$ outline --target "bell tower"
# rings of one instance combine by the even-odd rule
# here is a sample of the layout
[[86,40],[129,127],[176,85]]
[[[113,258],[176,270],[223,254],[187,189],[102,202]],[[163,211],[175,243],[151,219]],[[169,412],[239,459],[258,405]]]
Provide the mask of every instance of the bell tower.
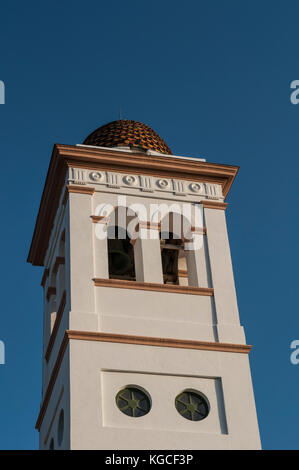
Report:
[[40,434],[40,449],[260,449],[260,440],[248,356],[251,346],[247,345],[239,317],[225,216],[226,198],[238,170],[236,166],[210,163],[198,158],[175,156],[157,133],[144,124],[135,121],[119,120],[101,127],[88,136],[82,145],[54,145],[28,259],[31,264],[45,267],[41,282],[44,292],[44,312],[42,398],[36,426]]

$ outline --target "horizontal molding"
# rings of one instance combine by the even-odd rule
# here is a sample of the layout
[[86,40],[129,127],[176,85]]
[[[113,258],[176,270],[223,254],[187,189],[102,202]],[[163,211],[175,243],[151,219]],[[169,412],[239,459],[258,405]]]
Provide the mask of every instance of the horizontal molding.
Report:
[[206,200],[202,200],[201,202],[200,200],[201,205],[205,208],[211,209],[226,210],[228,203],[213,201]]
[[133,173],[137,175],[149,175],[161,178],[167,178],[182,179],[190,181],[216,183],[222,186],[225,198],[238,171],[239,167],[235,166],[199,161],[195,159],[179,159],[174,157],[161,155],[153,155],[149,156],[143,154],[122,152],[97,148],[79,147],[57,144],[54,149],[67,161],[68,167],[77,168],[81,168],[98,171],[110,171],[124,173]]
[[67,330],[66,333],[69,339],[116,343],[151,346],[176,348],[201,350],[240,353],[248,354],[252,347],[251,345],[237,344],[213,342],[167,338],[141,336],[121,334],[97,332]]
[[66,205],[66,201],[67,203],[69,193],[85,194],[92,195],[94,194],[95,190],[94,188],[81,185],[72,185],[68,184],[65,189],[64,195],[62,201],[62,205]]
[[149,346],[200,350],[222,352],[248,354],[252,347],[251,345],[224,343],[198,341],[167,338],[149,337],[98,332],[81,331],[67,330],[64,335],[59,351],[57,359],[52,372],[51,376],[40,410],[36,425],[36,429],[40,430],[51,396],[58,374],[69,340],[93,341],[104,342]]
[[105,216],[100,216],[92,215],[90,216],[93,223],[100,223],[107,224],[108,226],[109,222],[109,218]]
[[90,187],[81,185],[67,185],[66,187],[68,191],[68,193],[73,193],[84,194],[93,195],[95,191],[95,188]]
[[178,275],[179,277],[188,278],[188,274],[187,270],[180,270],[179,268],[178,273]]
[[153,230],[157,230],[161,231],[161,222],[145,221],[139,221],[135,229],[137,231],[139,231],[141,229]]
[[207,230],[206,227],[196,227],[192,226],[191,229],[192,233],[198,234],[205,235],[207,234]]
[[49,341],[45,356],[46,361],[48,362],[54,345],[57,334],[61,321],[65,307],[66,303],[66,291],[64,291],[62,295],[62,296],[59,307],[57,311],[56,317],[54,325]]
[[[161,233],[161,222],[143,221],[139,221],[136,226],[135,229],[136,232],[139,232],[140,229],[155,230],[159,230]],[[109,224],[109,217],[104,216],[100,216],[92,215],[90,217],[93,223],[102,223]],[[206,227],[199,227],[191,226],[191,233],[206,235],[207,231]]]
[[131,281],[120,279],[110,279],[94,278],[94,286],[105,287],[130,289],[148,291],[166,292],[170,293],[183,294],[199,295],[206,296],[213,296],[214,292],[213,288],[196,287],[175,285],[167,284],[151,283],[135,281]]

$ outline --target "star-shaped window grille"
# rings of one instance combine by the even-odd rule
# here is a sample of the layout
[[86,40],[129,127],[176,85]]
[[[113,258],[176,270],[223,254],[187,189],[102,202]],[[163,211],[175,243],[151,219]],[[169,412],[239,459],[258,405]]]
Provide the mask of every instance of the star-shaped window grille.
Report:
[[120,411],[127,415],[131,417],[140,417],[146,415],[150,410],[151,406],[151,402],[149,397],[146,393],[139,389],[134,387],[128,387],[117,393],[116,399],[116,403]]
[[207,402],[202,395],[193,391],[186,391],[186,390],[178,395],[175,400],[175,405],[177,410],[181,416],[189,420],[194,421],[199,421],[207,417],[209,412],[209,407]]

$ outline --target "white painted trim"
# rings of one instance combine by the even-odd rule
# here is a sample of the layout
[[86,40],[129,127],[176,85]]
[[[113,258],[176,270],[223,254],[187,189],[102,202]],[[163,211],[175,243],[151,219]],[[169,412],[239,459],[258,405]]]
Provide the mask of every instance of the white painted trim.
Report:
[[[120,147],[106,147],[98,146],[83,144],[76,144],[76,146],[83,147],[99,149],[106,150],[116,151],[130,153],[136,153],[136,151],[132,150],[128,147],[118,148]],[[189,160],[194,160],[204,162],[206,162],[206,159],[197,157],[191,157],[172,155],[165,154],[157,152],[152,150],[149,150],[145,153],[148,155],[168,157],[171,158],[175,158]]]

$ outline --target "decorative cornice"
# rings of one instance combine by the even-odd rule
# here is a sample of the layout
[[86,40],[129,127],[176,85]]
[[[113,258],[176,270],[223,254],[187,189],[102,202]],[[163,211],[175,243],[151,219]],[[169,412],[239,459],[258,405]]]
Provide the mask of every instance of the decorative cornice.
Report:
[[126,188],[130,187],[134,192],[129,191],[133,195],[140,191],[156,192],[159,198],[159,193],[170,194],[182,197],[189,196],[193,198],[197,201],[199,197],[215,200],[223,200],[222,187],[220,183],[203,182],[197,183],[175,178],[162,179],[151,175],[135,175],[117,172],[107,171],[95,171],[76,168],[72,167],[70,172],[68,182],[76,185],[88,185],[91,183],[101,191],[107,188]]
[[[194,181],[221,184],[225,198],[239,169],[235,166],[218,164],[186,159],[164,156],[148,155],[131,153],[102,149],[55,144],[52,155],[41,201],[32,241],[27,261],[35,265],[43,265],[49,241],[50,236],[62,191],[65,184],[67,169],[71,167],[84,168],[99,171],[118,171],[122,173],[129,173],[133,170],[136,174],[145,176],[150,175],[165,178],[175,178]],[[93,187],[84,192],[90,195]],[[83,186],[79,185],[80,192],[84,191]],[[76,185],[70,185],[73,189]]]
[[64,145],[59,144],[55,146],[60,155],[63,155],[67,162],[68,166],[73,167],[98,170],[115,171],[126,173],[133,169],[136,174],[148,175],[182,179],[186,180],[203,181],[222,184],[224,196],[226,196],[235,177],[238,171],[239,167],[235,166],[211,163],[201,161],[194,159],[180,159],[168,156],[145,155],[141,153],[131,153],[102,149]]
[[35,265],[43,266],[45,255],[58,206],[68,167],[65,159],[60,157],[57,147],[54,145],[53,151],[40,204],[39,210],[34,231],[30,249],[27,261]]
[[44,398],[35,427],[39,430],[43,421],[59,371],[64,355],[67,346],[70,340],[93,341],[115,343],[160,347],[187,349],[221,352],[248,354],[253,346],[242,344],[237,344],[210,342],[191,340],[174,339],[170,338],[149,337],[98,332],[78,331],[67,330],[62,341],[59,351]]
[[120,288],[129,289],[149,291],[166,292],[170,293],[196,295],[209,296],[213,296],[214,292],[213,288],[196,287],[167,284],[152,283],[144,282],[132,281],[120,279],[106,279],[94,278],[94,285],[100,287]]
[[200,200],[201,205],[205,208],[211,209],[226,210],[228,203],[213,201],[206,200],[202,200],[201,202]]
[[59,307],[57,311],[56,317],[54,325],[49,341],[45,356],[46,361],[48,362],[52,351],[57,334],[61,321],[65,307],[66,303],[66,291],[64,291],[62,295],[62,296]]

